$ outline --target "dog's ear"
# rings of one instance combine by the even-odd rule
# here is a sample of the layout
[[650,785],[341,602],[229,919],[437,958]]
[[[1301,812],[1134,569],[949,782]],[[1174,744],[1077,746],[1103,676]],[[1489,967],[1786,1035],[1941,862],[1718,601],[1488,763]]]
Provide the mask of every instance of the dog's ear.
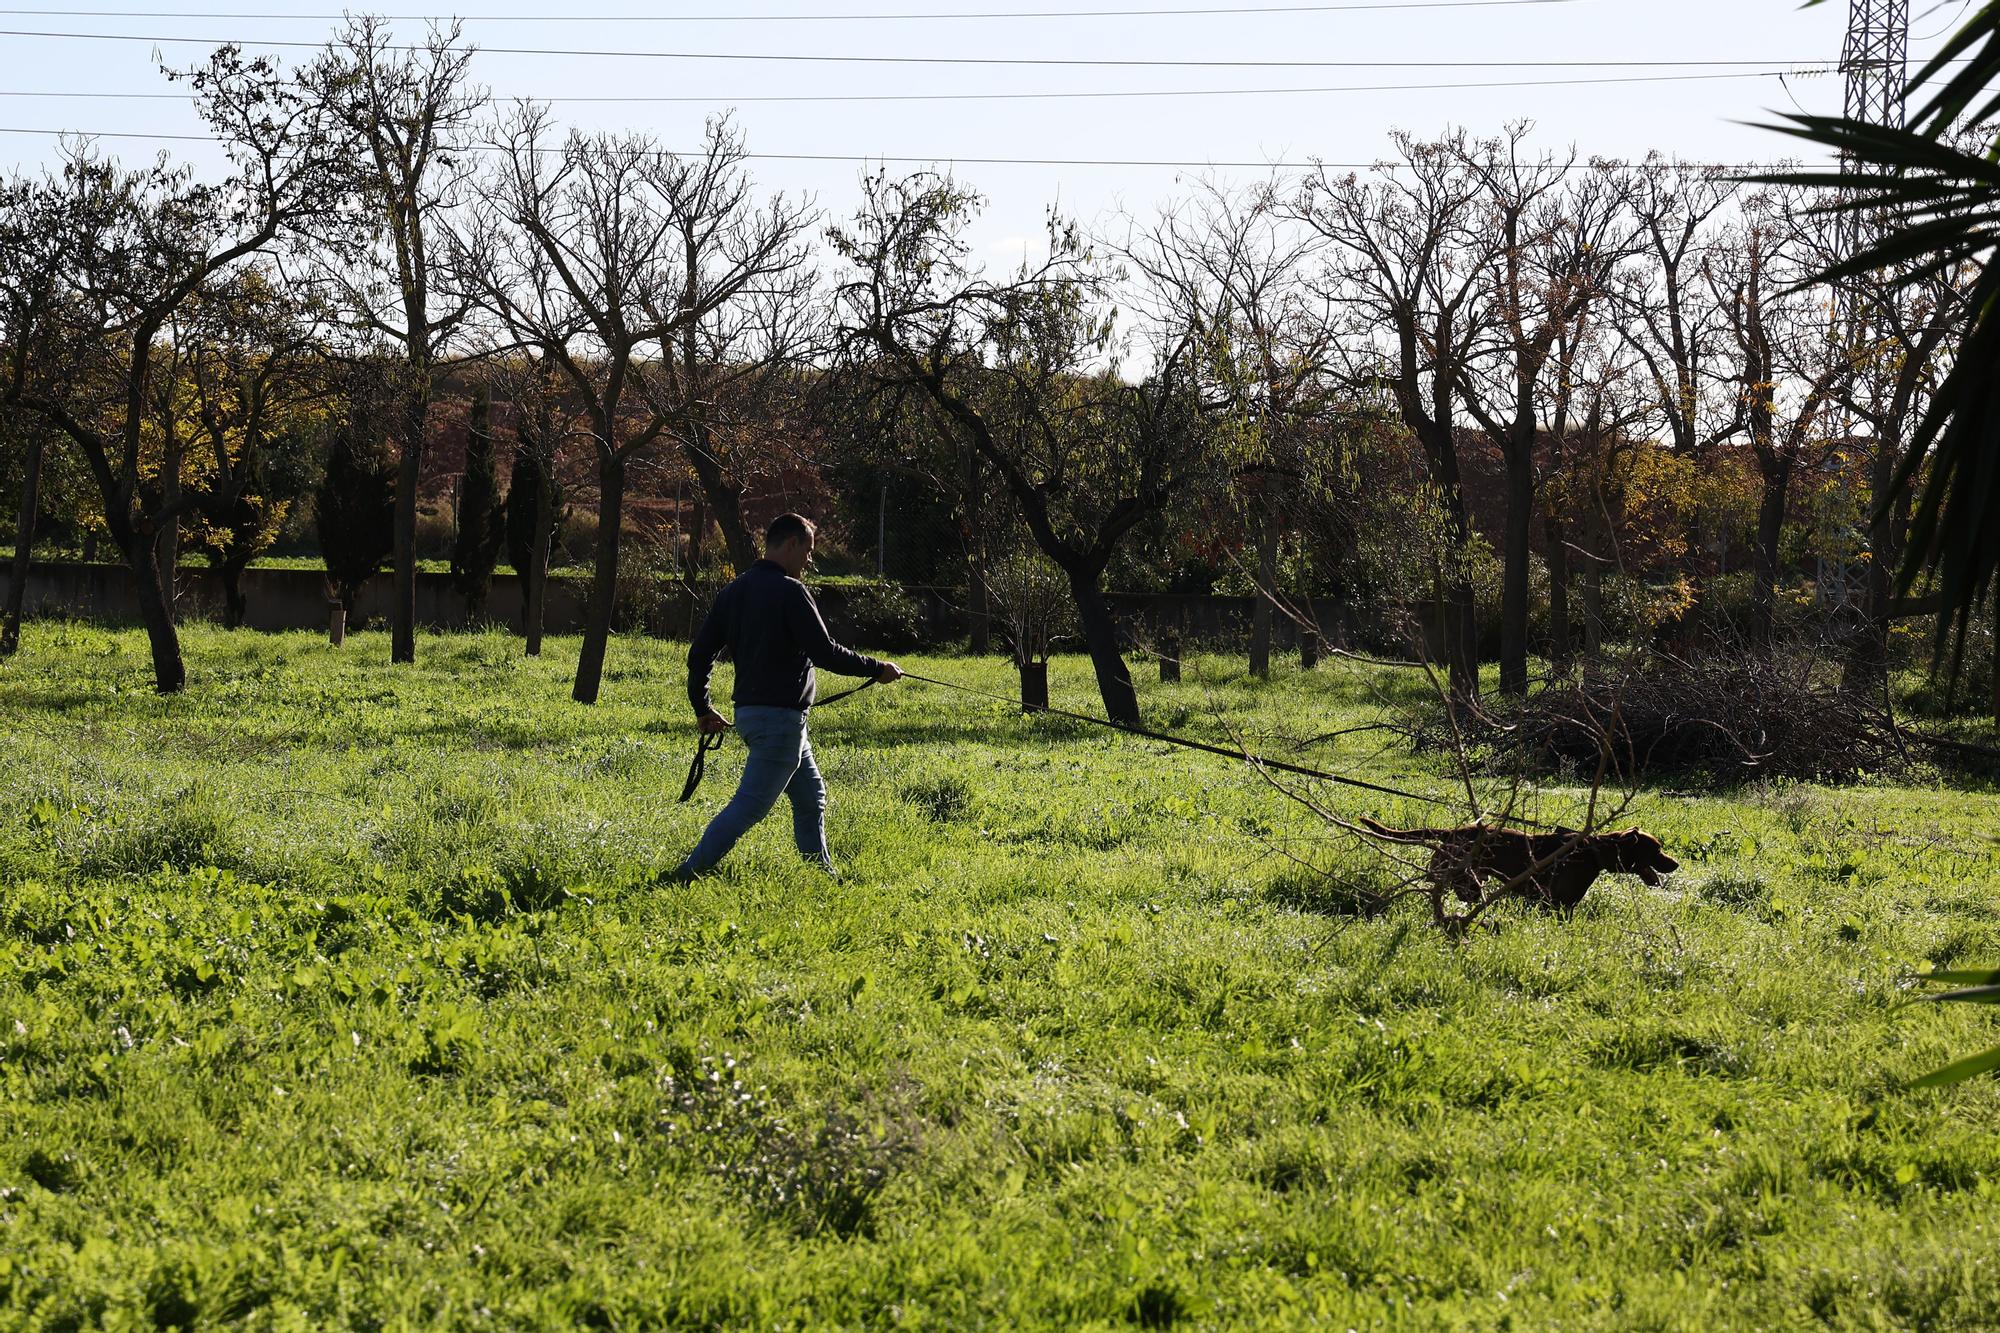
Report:
[[1625,868],[1649,887],[1660,885],[1662,871],[1670,872],[1678,868],[1678,862],[1666,856],[1658,839],[1635,826],[1618,835],[1619,852]]
[[1629,854],[1640,866],[1634,872],[1648,885],[1659,884],[1661,875],[1676,872],[1680,867],[1678,860],[1667,854],[1662,843],[1658,838],[1635,827],[1622,837]]

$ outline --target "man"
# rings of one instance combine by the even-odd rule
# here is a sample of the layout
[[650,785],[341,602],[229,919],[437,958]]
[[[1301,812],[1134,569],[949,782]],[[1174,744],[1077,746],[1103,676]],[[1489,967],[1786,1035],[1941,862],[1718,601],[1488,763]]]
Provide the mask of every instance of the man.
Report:
[[816,530],[813,522],[789,512],[773,521],[766,533],[765,556],[721,591],[694,639],[689,655],[688,694],[705,737],[732,726],[712,707],[708,688],[714,660],[726,646],[735,663],[734,726],[749,751],[739,787],[674,874],[683,881],[712,869],[750,828],[769,812],[782,791],[791,801],[796,845],[802,856],[834,872],[825,837],[826,788],[810,747],[806,717],[815,697],[815,667],[889,684],[902,676],[897,666],[852,652],[831,639],[808,589],[798,580],[811,561]]

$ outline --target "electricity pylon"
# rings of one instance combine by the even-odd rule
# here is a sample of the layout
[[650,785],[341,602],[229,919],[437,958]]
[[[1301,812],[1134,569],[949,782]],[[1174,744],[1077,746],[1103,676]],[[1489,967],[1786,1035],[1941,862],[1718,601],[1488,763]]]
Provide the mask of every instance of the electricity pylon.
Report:
[[[1849,0],[1849,20],[1840,64],[1845,86],[1844,113],[1847,120],[1900,129],[1905,124],[1909,0]],[[1834,283],[1831,306],[1833,336],[1844,342],[1858,369],[1881,335],[1882,311],[1867,298],[1868,280],[1850,278]],[[1839,214],[1833,240],[1839,261],[1848,260],[1880,236],[1894,221],[1880,213],[1845,210]],[[1883,595],[1880,570],[1860,570],[1842,561],[1837,602],[1842,605]],[[1893,461],[1901,445],[1895,423],[1876,417],[1891,436],[1871,441],[1876,464]],[[1845,408],[1838,413],[1840,436],[1853,440],[1855,422]],[[1842,172],[1854,171],[1857,165],[1850,155],[1843,155]],[[1827,596],[1823,579],[1821,597]],[[1869,578],[1877,580],[1870,591]]]
[[[1909,0],[1850,0],[1848,25],[1840,65],[1845,85],[1844,113],[1847,119],[1878,126],[1901,128],[1906,120],[1903,96],[1907,75]],[[1851,256],[1883,222],[1850,212],[1842,214],[1838,237],[1842,259]],[[1853,168],[1852,158],[1843,156],[1843,170]]]
[[1850,0],[1849,21],[1840,66],[1845,82],[1845,117],[1875,125],[1900,127],[1904,124],[1903,90],[1906,82],[1909,8],[1908,0]]

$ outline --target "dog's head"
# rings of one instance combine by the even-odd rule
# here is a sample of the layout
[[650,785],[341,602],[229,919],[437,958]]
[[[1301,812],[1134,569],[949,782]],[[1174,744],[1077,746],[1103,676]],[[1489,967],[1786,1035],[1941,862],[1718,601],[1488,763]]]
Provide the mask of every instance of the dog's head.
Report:
[[1659,884],[1663,875],[1679,870],[1679,862],[1665,852],[1659,839],[1635,827],[1624,832],[1608,835],[1611,854],[1607,868],[1635,875],[1649,887]]

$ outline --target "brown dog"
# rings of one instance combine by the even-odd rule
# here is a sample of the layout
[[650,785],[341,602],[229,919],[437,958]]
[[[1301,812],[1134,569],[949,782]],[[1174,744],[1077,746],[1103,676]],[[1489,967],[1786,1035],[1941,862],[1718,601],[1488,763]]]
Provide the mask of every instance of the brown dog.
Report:
[[1492,880],[1495,888],[1511,884],[1512,892],[1548,908],[1575,908],[1600,873],[1631,873],[1650,886],[1679,868],[1678,861],[1666,854],[1659,839],[1636,828],[1622,832],[1586,833],[1566,829],[1534,834],[1475,824],[1449,829],[1394,829],[1362,816],[1359,822],[1383,841],[1433,847],[1427,877],[1440,892],[1453,892],[1466,904],[1480,903],[1487,891],[1485,881]]

